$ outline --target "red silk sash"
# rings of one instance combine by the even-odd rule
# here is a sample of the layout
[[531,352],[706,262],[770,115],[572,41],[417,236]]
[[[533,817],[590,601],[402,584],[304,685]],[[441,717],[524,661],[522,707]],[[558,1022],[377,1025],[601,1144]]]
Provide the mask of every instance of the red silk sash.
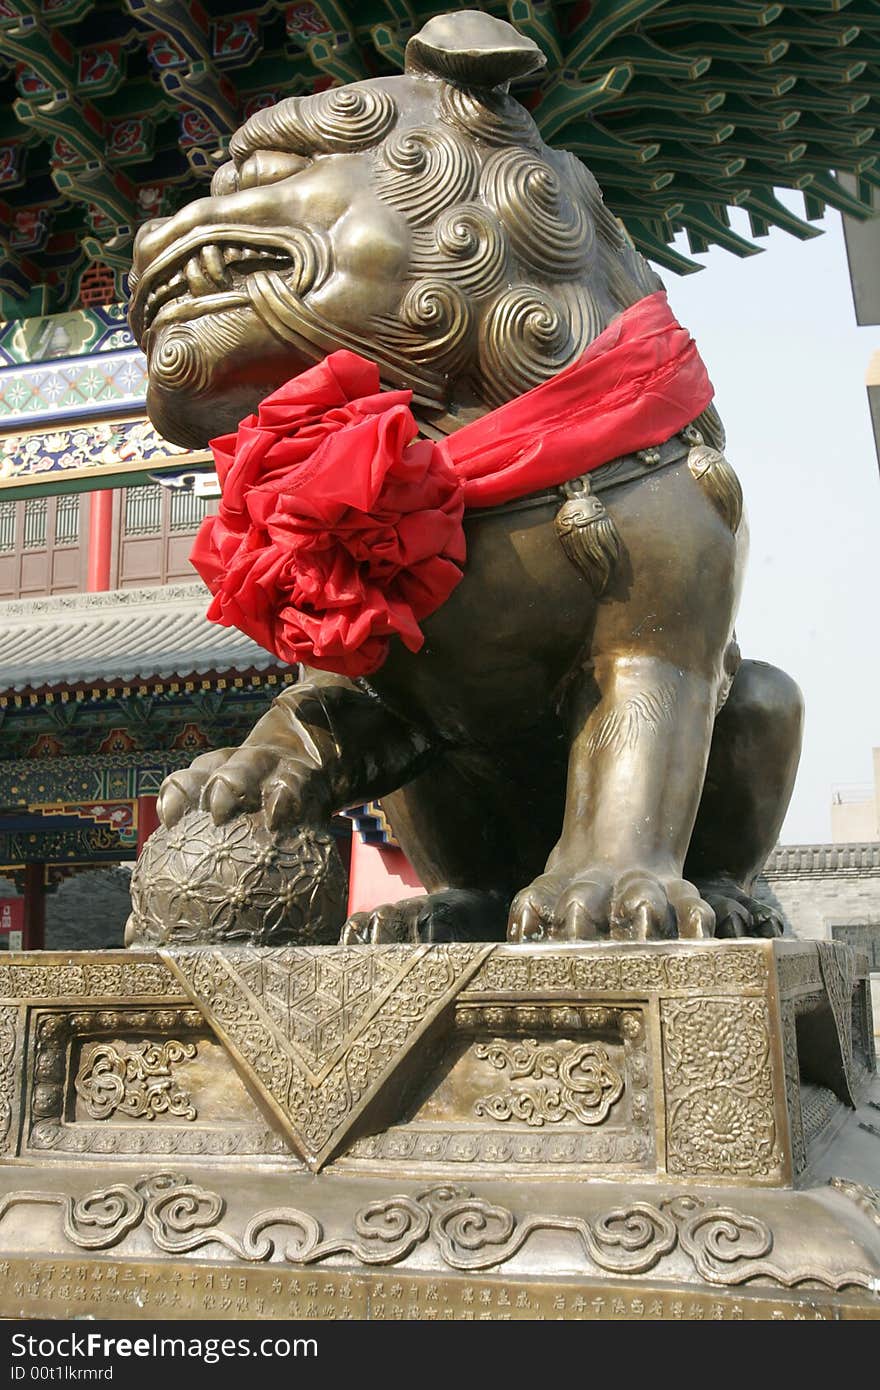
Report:
[[442,605],[461,579],[466,551],[462,520],[465,507],[489,507],[551,488],[626,454],[661,443],[694,419],[711,401],[713,390],[692,338],[675,320],[661,291],[638,302],[613,321],[576,362],[544,383],[435,444],[419,438],[408,391],[381,391],[377,366],[349,351],[337,351],[266,398],[235,434],[211,441],[223,493],[218,515],[202,522],[190,559],[214,595],[208,618],[240,629],[288,664],[301,662],[352,677],[369,674],[383,663],[394,634],[413,652],[424,645],[419,623]]
[[674,319],[663,290],[641,300],[612,322],[576,362],[545,382],[449,436],[436,447],[452,465],[464,486],[466,507],[490,507],[561,484],[617,458],[662,443],[693,420],[710,402],[714,392],[692,337]]

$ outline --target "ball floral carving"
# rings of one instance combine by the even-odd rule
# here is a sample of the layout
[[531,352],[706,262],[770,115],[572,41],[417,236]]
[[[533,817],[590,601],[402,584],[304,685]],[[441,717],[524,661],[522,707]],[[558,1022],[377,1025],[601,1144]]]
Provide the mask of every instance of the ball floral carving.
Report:
[[331,832],[309,825],[279,834],[268,831],[260,814],[238,816],[225,825],[216,825],[208,811],[192,810],[172,828],[160,827],[148,841],[132,876],[132,912],[126,931],[126,946],[183,945],[216,943],[274,945],[294,943],[325,944],[337,941],[346,915],[347,879]]

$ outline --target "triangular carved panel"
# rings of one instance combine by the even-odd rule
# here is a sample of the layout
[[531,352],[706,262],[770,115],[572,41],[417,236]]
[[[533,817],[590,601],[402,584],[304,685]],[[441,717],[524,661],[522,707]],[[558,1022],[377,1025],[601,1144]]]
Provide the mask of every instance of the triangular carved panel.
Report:
[[449,1005],[493,949],[493,945],[457,945],[246,948],[197,948],[160,953],[253,1084],[271,1106],[310,1167],[316,1170],[332,1155],[352,1125],[444,1008]]

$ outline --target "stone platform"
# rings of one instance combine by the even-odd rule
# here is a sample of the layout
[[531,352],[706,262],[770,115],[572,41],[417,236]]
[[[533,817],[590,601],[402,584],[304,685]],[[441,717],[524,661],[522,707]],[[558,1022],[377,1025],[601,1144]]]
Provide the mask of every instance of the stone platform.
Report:
[[880,1122],[866,966],[849,947],[830,943],[745,941],[718,943],[333,947],[9,955],[0,967],[0,1316],[477,1318],[880,1317]]

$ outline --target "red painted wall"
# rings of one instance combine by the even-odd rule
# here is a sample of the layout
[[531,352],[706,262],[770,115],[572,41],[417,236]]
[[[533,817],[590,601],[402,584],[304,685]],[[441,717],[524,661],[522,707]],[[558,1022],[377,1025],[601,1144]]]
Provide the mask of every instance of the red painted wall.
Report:
[[370,910],[385,903],[398,901],[404,898],[423,895],[425,891],[409,861],[400,849],[365,844],[356,830],[352,837],[351,860],[349,875],[349,913]]

